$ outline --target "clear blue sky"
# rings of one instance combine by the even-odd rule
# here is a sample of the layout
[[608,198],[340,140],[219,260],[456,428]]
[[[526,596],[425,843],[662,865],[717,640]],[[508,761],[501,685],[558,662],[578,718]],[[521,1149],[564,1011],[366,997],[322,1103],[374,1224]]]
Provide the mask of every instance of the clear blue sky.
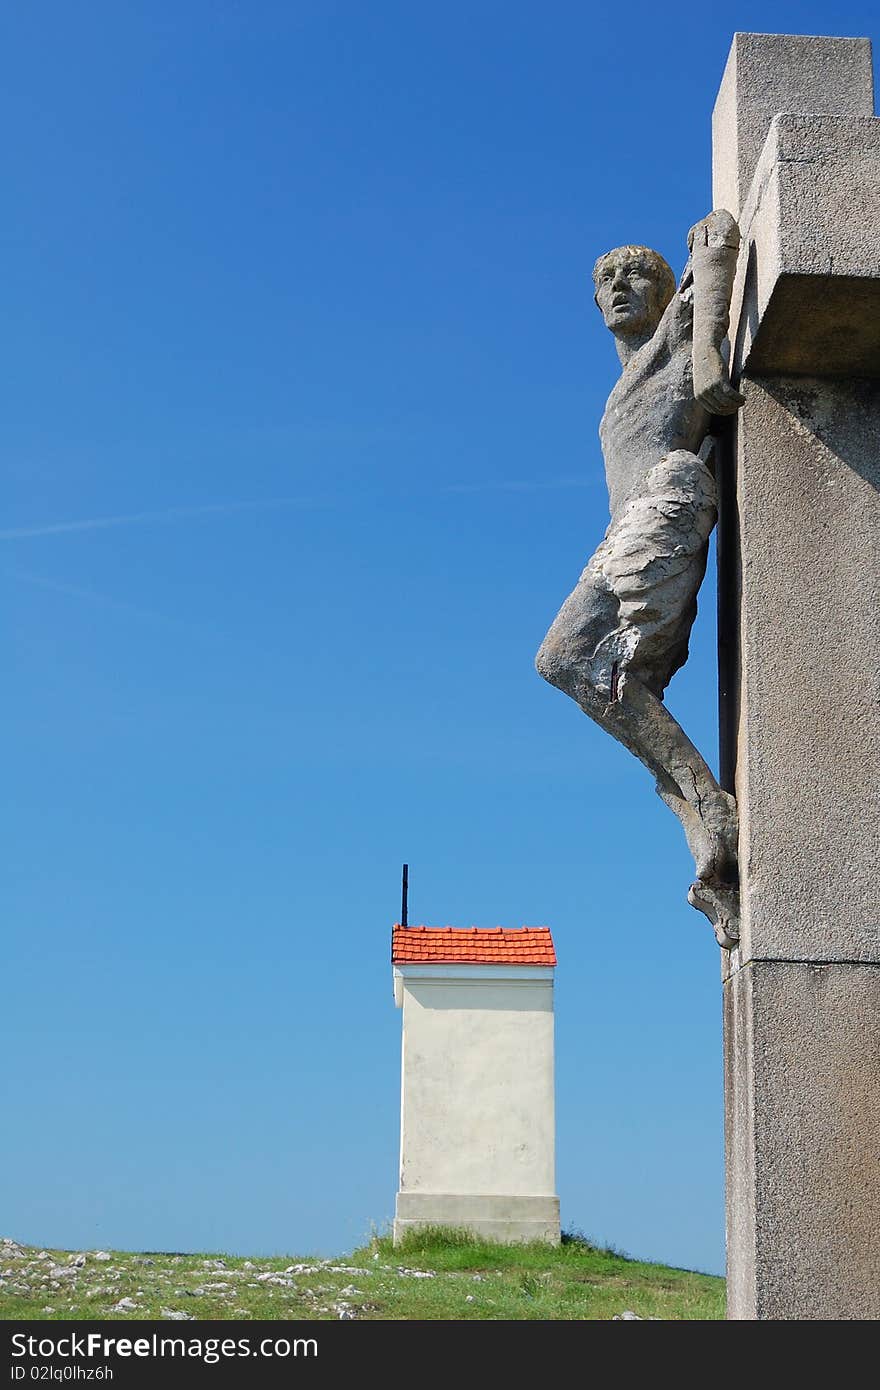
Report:
[[[655,245],[679,270],[687,228],[710,208],[709,118],[733,29],[878,35],[873,5],[632,3],[623,10],[579,3],[208,0],[54,3],[7,6],[2,22],[4,495],[4,837],[0,1233],[48,1245],[332,1253],[353,1246],[392,1215],[397,1173],[400,1014],[393,1008],[388,951],[403,859],[411,862],[411,920],[437,924],[550,924],[558,946],[558,1181],[564,1224],[642,1256],[719,1271],[724,1263],[719,959],[709,925],[684,902],[692,868],[680,830],[640,766],[533,672],[533,652],[608,520],[596,428],[618,361],[591,301],[589,271],[596,254],[628,239]],[[672,683],[669,704],[715,757],[714,594],[709,576],[688,668]]]

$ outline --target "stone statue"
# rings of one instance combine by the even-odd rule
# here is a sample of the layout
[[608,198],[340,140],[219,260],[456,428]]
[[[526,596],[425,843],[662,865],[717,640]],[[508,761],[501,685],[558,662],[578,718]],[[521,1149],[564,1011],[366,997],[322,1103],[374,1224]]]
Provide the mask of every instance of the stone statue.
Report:
[[609,398],[600,429],[612,518],[604,538],[553,623],[537,655],[536,668],[644,763],[656,778],[658,794],[680,819],[696,864],[696,878],[688,899],[712,920],[719,944],[729,947],[738,939],[737,817],[735,799],[720,787],[701,755],[663,704],[664,689],[687,658],[689,634],[696,615],[696,596],[705,571],[709,535],[716,521],[716,485],[710,468],[712,416],[733,414],[744,401],[731,385],[722,349],[729,325],[730,299],[740,239],[735,219],[719,209],[693,227],[688,238],[690,256],[678,288],[669,265],[659,254],[642,246],[624,245],[600,257],[594,268],[595,300],[615,338],[623,371]]

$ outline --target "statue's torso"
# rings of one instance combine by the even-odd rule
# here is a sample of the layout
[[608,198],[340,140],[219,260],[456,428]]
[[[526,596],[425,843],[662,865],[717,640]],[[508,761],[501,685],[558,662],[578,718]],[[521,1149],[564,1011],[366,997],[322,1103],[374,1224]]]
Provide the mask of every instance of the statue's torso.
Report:
[[682,449],[697,452],[709,425],[709,415],[694,398],[692,371],[692,290],[677,291],[665,312],[653,337],[631,358],[609,397],[599,431],[603,451],[612,518],[637,491],[651,468],[670,451]]

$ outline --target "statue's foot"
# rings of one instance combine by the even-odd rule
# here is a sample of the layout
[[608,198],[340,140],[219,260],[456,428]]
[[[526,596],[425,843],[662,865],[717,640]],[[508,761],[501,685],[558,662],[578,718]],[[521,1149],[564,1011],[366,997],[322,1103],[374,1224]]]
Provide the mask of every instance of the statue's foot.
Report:
[[699,815],[699,826],[692,849],[694,853],[697,878],[703,883],[735,886],[738,882],[738,817],[736,799],[731,795],[717,787],[711,798],[703,801]]
[[739,942],[739,919],[740,901],[739,888],[734,884],[710,883],[700,879],[691,885],[688,894],[688,902],[707,916],[712,924],[718,944],[724,949],[733,949]]

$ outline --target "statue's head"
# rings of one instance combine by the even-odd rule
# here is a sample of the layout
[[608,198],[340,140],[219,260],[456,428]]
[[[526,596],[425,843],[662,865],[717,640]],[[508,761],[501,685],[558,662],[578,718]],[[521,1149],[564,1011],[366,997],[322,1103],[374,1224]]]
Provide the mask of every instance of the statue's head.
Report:
[[676,281],[670,266],[658,253],[644,246],[626,245],[610,250],[596,261],[593,271],[596,302],[602,313],[606,325],[617,337],[650,336],[655,330],[666,307],[675,293]]

